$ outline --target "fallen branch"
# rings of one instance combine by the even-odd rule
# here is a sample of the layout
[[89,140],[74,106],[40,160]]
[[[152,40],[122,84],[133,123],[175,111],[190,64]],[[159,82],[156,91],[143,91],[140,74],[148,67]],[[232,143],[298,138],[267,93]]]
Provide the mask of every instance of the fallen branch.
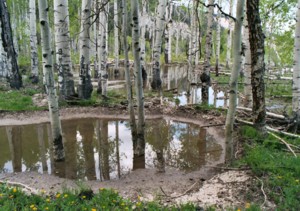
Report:
[[29,186],[22,183],[9,181],[0,180],[1,185],[2,184],[6,184],[10,186],[14,186],[23,188],[23,190],[24,188],[26,193],[26,191],[32,194],[38,195],[36,194],[38,194],[38,190],[30,187]]
[[198,182],[199,181],[195,182],[192,186],[189,186],[191,187],[184,192],[184,193],[177,196],[171,196],[167,195],[161,186],[160,187],[161,191],[163,192],[165,196],[170,198],[173,199],[178,198],[185,195],[193,189],[194,187]]
[[202,167],[212,168],[215,168],[225,170],[233,170],[237,171],[250,170],[251,168],[250,167],[242,168],[236,168],[228,167],[224,167],[214,166],[206,165]]
[[294,151],[287,142],[278,136],[271,132],[268,132],[268,133],[279,140],[287,146],[287,147],[292,153],[295,157],[297,157],[296,153]]
[[[279,114],[268,112],[266,112],[266,115],[272,117],[280,119],[286,119],[285,116]],[[251,111],[252,113],[252,109],[244,107],[237,106],[239,107],[236,108],[240,110]]]
[[211,127],[219,126],[223,126],[226,124],[223,123],[221,124],[216,124],[206,125],[200,126],[200,128]]
[[264,196],[264,201],[262,205],[261,203],[261,207],[263,207],[267,200],[267,194],[266,196],[265,192],[263,188],[264,184],[262,180],[260,180],[257,176],[256,179],[260,181],[262,185],[261,186],[261,190]]
[[[266,129],[270,131],[282,134],[288,136],[296,138],[300,138],[300,136],[296,134],[286,132],[278,130],[275,129],[268,126],[266,126]],[[253,126],[253,123],[251,122],[236,118],[236,121],[249,125]]]

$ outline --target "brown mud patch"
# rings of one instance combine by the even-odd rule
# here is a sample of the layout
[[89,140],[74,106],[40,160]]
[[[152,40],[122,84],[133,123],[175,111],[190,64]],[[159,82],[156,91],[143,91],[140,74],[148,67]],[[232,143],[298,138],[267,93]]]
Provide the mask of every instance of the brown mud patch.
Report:
[[[38,192],[44,190],[49,194],[54,194],[59,191],[67,189],[78,189],[81,187],[89,187],[96,192],[100,188],[111,188],[117,190],[123,196],[137,201],[138,197],[146,201],[159,200],[162,204],[175,203],[185,203],[192,202],[202,207],[213,206],[221,210],[227,207],[244,207],[247,202],[245,196],[250,186],[254,186],[255,181],[249,172],[245,171],[223,171],[222,168],[207,166],[203,166],[200,170],[187,173],[173,169],[166,169],[166,173],[159,173],[154,169],[142,169],[136,170],[118,180],[102,181],[78,181],[62,178],[45,173],[29,172],[5,174],[0,174],[0,182],[6,181],[27,186]],[[216,125],[217,130],[222,130],[225,119],[224,115],[220,112],[212,110],[202,111],[197,110],[189,106],[180,107],[154,106],[145,109],[146,119],[163,118],[168,118],[186,122],[200,124],[212,128]],[[108,118],[129,119],[127,108],[123,106],[116,106],[112,107],[76,107],[64,108],[60,110],[61,119],[86,118]],[[49,121],[48,111],[9,112],[3,111],[0,114],[0,126],[7,125],[17,125],[43,123]]]

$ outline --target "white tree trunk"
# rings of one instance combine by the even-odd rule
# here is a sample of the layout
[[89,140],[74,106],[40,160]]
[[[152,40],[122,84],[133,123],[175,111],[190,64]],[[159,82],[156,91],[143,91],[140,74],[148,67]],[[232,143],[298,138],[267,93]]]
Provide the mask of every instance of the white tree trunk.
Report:
[[249,39],[249,30],[247,16],[245,16],[244,23],[244,28],[243,41],[245,49],[243,50],[245,50],[244,55],[245,53],[244,68],[244,93],[245,97],[244,102],[244,106],[252,108],[252,95],[251,76],[251,55]]
[[139,4],[138,0],[131,0],[132,18],[132,43],[134,59],[134,66],[136,78],[136,89],[137,97],[138,113],[137,136],[137,142],[136,149],[134,149],[134,154],[140,156],[145,154],[145,144],[144,129],[145,125],[144,106],[144,96],[143,89],[142,70],[141,62],[140,49],[140,44],[139,40],[140,38],[139,15]]
[[7,55],[3,47],[1,32],[2,31],[1,20],[0,23],[0,82],[1,86],[8,87],[7,78],[9,78],[9,73],[7,65]]
[[172,52],[171,49],[172,37],[171,33],[172,21],[172,7],[173,9],[171,2],[167,3],[165,19],[166,20],[165,37],[165,63],[170,63],[171,61],[172,55],[171,57]]
[[91,95],[93,89],[91,81],[90,60],[90,30],[91,24],[90,20],[91,8],[92,0],[82,0],[81,22],[81,28],[79,38],[79,43],[80,55],[79,59],[80,63],[79,82],[78,89],[78,94],[79,98],[86,99],[90,99]]
[[178,57],[179,53],[179,45],[180,33],[180,29],[176,29],[176,42],[175,51],[176,59]]
[[108,77],[107,68],[107,23],[108,19],[107,12],[106,10],[107,6],[103,7],[102,5],[107,1],[104,0],[100,0],[100,7],[103,8],[100,12],[100,26],[98,39],[99,41],[99,48],[98,46],[99,51],[98,55],[99,55],[100,70],[99,74],[98,89],[98,93],[102,93],[102,96],[107,96],[107,81]]
[[166,0],[159,0],[159,4],[158,5],[156,18],[155,33],[155,40],[153,48],[153,76],[151,86],[153,90],[161,90],[162,82],[160,75],[160,61],[162,42],[162,37],[165,26],[165,20],[164,16],[166,8]]
[[142,23],[141,30],[141,36],[140,40],[141,46],[141,61],[142,67],[144,67],[145,69],[146,49],[146,42],[145,38],[146,30],[146,23],[145,25],[147,14],[147,1],[145,0],[142,1],[142,5],[141,22]]
[[[210,82],[210,69],[211,65],[210,63],[212,48],[212,35],[213,19],[214,7],[212,6],[210,6],[208,10],[207,27],[206,38],[205,51],[204,64],[203,71],[200,77],[202,84],[202,102],[204,103],[208,103],[208,93]],[[214,0],[209,0],[209,5],[213,5],[214,4]]]
[[133,98],[132,87],[130,71],[129,66],[128,47],[127,36],[127,21],[128,23],[127,14],[127,3],[126,5],[127,0],[122,0],[122,15],[123,19],[122,26],[122,34],[125,60],[124,62],[125,70],[125,74],[127,93],[128,106],[130,118],[131,132],[133,140],[133,142],[136,142],[137,133],[137,129],[133,104]]
[[225,129],[226,153],[227,159],[231,160],[233,153],[233,127],[235,115],[237,104],[237,91],[238,93],[237,87],[237,83],[239,72],[241,68],[242,57],[241,56],[241,40],[242,34],[241,36],[244,14],[244,4],[245,6],[244,0],[239,0],[237,4],[235,27],[234,28],[234,38],[233,49],[234,55],[233,68],[231,72],[230,82],[229,99],[229,106],[226,118]]
[[[217,77],[219,73],[219,68],[220,52],[221,36],[221,31],[220,20],[221,14],[220,16],[220,12],[218,9],[217,16],[217,20],[216,37],[216,57],[215,72]],[[222,3],[222,1],[220,0],[218,2],[219,5],[223,4]]]
[[114,0],[114,50],[115,66],[115,70],[118,70],[119,68],[119,27],[118,16],[119,18],[118,11],[118,1],[120,0]]
[[43,67],[43,72],[45,80],[45,85],[47,93],[48,99],[49,110],[50,120],[52,132],[54,152],[55,155],[54,158],[56,161],[60,161],[64,159],[64,151],[62,134],[61,121],[60,123],[59,113],[58,100],[55,87],[55,83],[53,69],[53,51],[51,45],[51,40],[49,19],[48,14],[49,8],[47,0],[38,0],[39,4],[39,13],[41,32],[42,41]]
[[60,93],[60,97],[65,98],[69,98],[75,94],[72,67],[71,61],[70,44],[69,23],[68,0],[54,0],[54,22],[55,34],[56,56],[56,60],[59,76],[58,82],[59,82]]
[[31,79],[32,83],[38,83],[39,79],[38,66],[38,58],[37,43],[37,39],[36,20],[36,1],[34,0],[30,0],[29,5],[30,23],[30,37],[31,55]]
[[[231,55],[232,39],[232,21],[233,20],[229,19],[229,25],[227,37],[227,45],[226,62],[226,68],[229,69],[230,67],[231,59]],[[233,11],[233,0],[230,0],[230,4],[229,15],[232,15]]]
[[293,76],[293,93],[292,108],[295,115],[297,115],[297,121],[299,121],[300,115],[300,0],[298,0],[297,10],[296,17],[296,27],[295,31],[294,52],[294,57]]

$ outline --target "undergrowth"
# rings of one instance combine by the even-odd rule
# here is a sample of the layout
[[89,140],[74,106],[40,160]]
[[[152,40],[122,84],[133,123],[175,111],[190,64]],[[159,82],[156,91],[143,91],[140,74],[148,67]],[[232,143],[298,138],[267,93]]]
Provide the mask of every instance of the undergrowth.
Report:
[[45,210],[87,210],[91,211],[110,210],[202,210],[192,204],[176,205],[167,207],[161,205],[156,202],[144,202],[140,200],[140,196],[136,201],[132,201],[122,198],[117,191],[107,189],[99,189],[98,193],[93,193],[91,190],[71,191],[58,192],[54,195],[46,195],[42,189],[39,195],[28,195],[16,188],[10,188],[7,186],[2,184],[0,187],[0,210],[22,210],[26,211]]
[[[244,147],[245,155],[238,163],[243,165],[247,164],[256,176],[261,179],[268,199],[276,204],[278,210],[300,210],[300,158],[295,156],[287,149],[286,145],[270,135],[263,137],[253,128],[248,126],[241,127],[241,133],[245,141]],[[300,140],[286,137],[280,137],[288,142],[296,146],[300,146]],[[261,182],[258,182],[257,186],[261,187]]]

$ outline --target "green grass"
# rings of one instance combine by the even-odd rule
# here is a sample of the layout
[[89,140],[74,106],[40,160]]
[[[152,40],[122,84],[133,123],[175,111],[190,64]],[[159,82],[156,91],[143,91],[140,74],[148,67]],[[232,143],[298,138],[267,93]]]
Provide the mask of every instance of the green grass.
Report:
[[32,96],[33,94],[37,93],[36,91],[32,89],[29,89],[27,90],[24,89],[19,91],[15,90],[5,91],[0,91],[0,110],[18,111],[27,110],[38,110],[38,108],[37,107],[33,105]]
[[[294,157],[281,142],[270,135],[266,137],[261,136],[251,127],[246,126],[241,128],[241,133],[245,141],[245,155],[238,163],[241,165],[246,165],[250,166],[254,174],[262,180],[264,184],[264,188],[269,200],[273,201],[278,206],[277,210],[300,210],[300,157]],[[300,140],[283,137],[281,137],[290,143],[299,146],[300,144]],[[258,190],[261,185],[260,181],[257,185]]]
[[160,205],[156,202],[141,202],[138,196],[136,201],[132,201],[122,198],[116,191],[107,189],[101,189],[96,193],[94,193],[90,190],[84,190],[72,192],[70,191],[66,191],[52,195],[45,195],[42,190],[39,195],[27,195],[25,194],[17,188],[10,188],[7,186],[2,184],[0,187],[0,210],[22,210],[26,211],[43,210],[87,210],[91,211],[110,210],[173,210],[197,210],[197,207],[192,204],[176,205],[167,207]]

